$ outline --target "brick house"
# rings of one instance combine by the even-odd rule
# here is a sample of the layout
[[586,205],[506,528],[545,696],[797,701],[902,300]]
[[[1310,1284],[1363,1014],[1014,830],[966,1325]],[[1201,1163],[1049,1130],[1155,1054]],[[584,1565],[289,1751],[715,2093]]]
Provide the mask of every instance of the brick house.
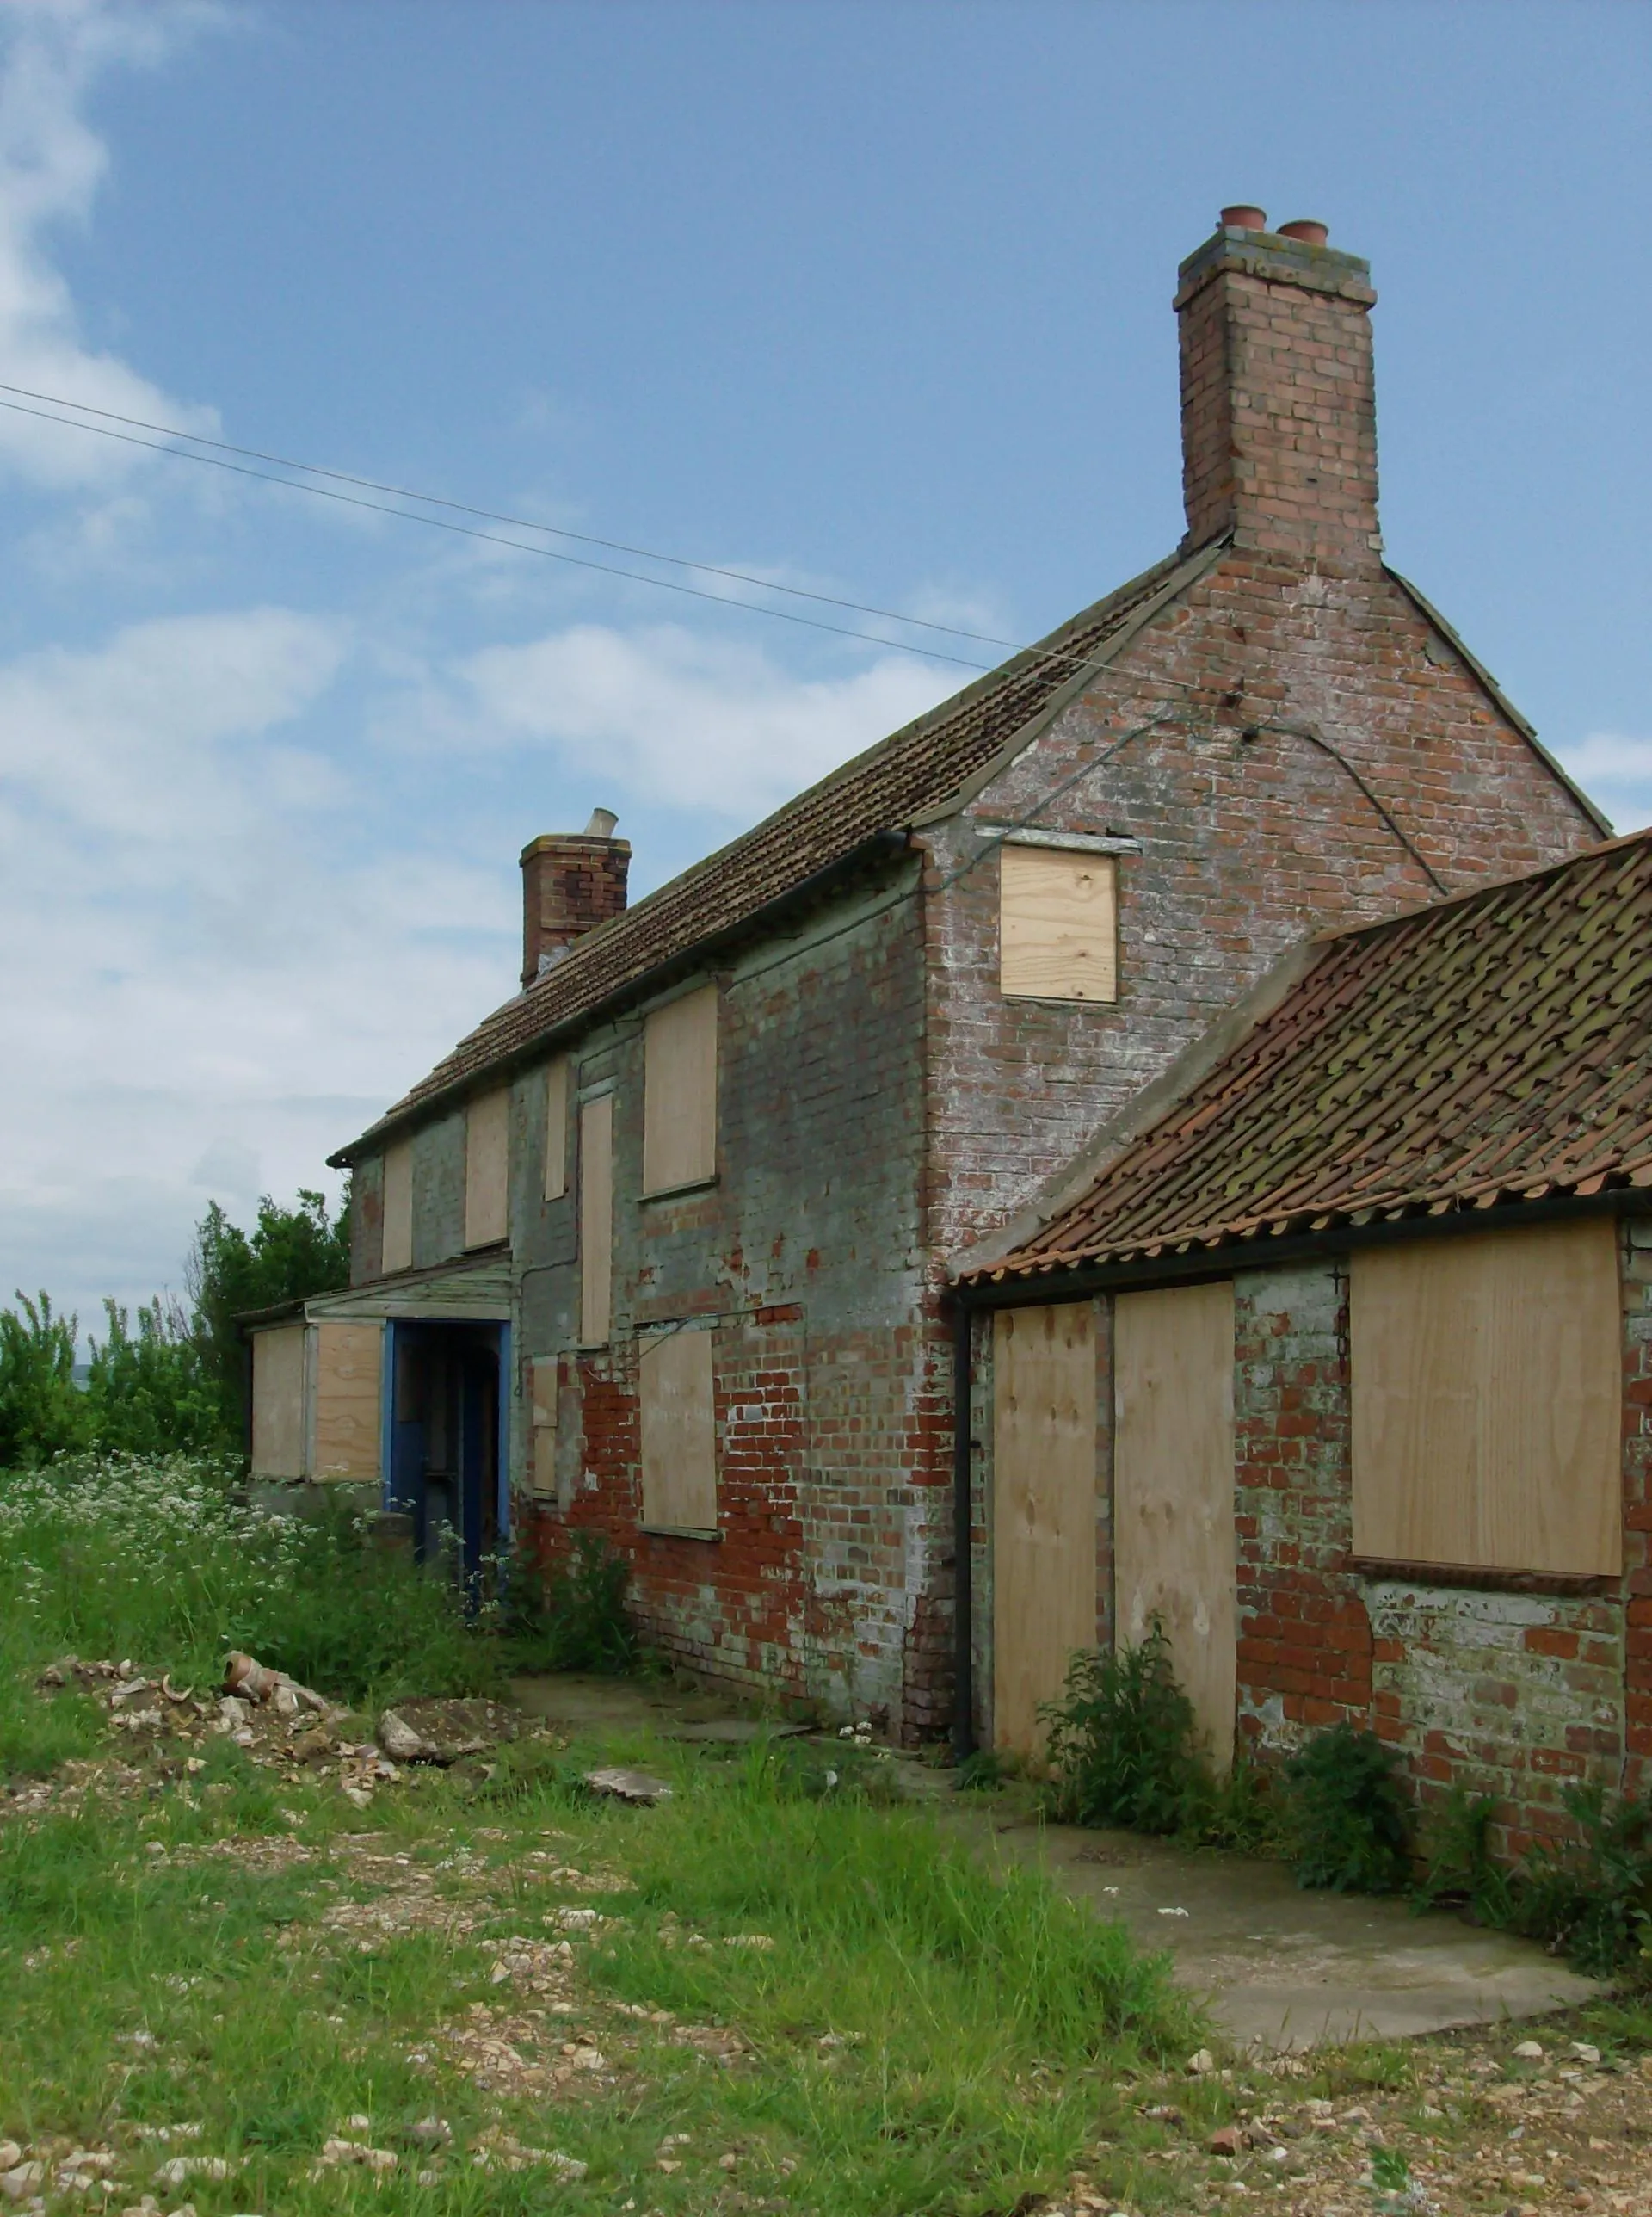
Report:
[[537,838],[525,852],[522,988],[335,1161],[354,1170],[353,1287],[254,1337],[254,1466],[262,1476],[373,1485],[425,1535],[437,1516],[460,1524],[473,1558],[509,1522],[551,1554],[577,1528],[604,1531],[632,1559],[637,1609],[657,1644],[709,1677],[852,1704],[909,1739],[946,1728],[954,1687],[952,1430],[956,1361],[947,1260],[1023,1212],[1054,1174],[1315,926],[1378,917],[1571,855],[1607,828],[1440,616],[1382,560],[1378,521],[1368,268],[1307,224],[1268,232],[1258,210],[1234,208],[1180,272],[1186,534],[1176,552],[633,906],[626,904],[628,848],[602,811],[584,833]]
[[1160,1085],[1156,1108],[1098,1136],[1094,1163],[959,1273],[976,1337],[972,1565],[981,1701],[999,1743],[1026,1745],[1074,1648],[1139,1638],[1158,1614],[1215,1756],[1225,1761],[1238,1735],[1265,1756],[1344,1717],[1394,1743],[1425,1796],[1457,1782],[1494,1796],[1508,1845],[1555,1828],[1561,1783],[1652,1786],[1652,831],[1519,879],[1309,942]]

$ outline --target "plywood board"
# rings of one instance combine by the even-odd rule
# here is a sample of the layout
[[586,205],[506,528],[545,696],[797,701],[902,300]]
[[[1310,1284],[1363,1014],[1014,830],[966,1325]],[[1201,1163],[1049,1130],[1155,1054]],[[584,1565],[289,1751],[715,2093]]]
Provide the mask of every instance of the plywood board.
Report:
[[534,1358],[528,1363],[530,1405],[529,1475],[531,1491],[539,1498],[555,1498],[557,1491],[556,1456],[559,1374],[559,1359],[553,1356]]
[[1622,1320],[1615,1226],[1605,1219],[1470,1236],[1405,1242],[1354,1253],[1351,1279],[1351,1370],[1355,1553],[1390,1559],[1529,1572],[1615,1575],[1622,1567]]
[[1095,1355],[1093,1306],[1088,1303],[1063,1303],[999,1312],[994,1319],[994,1463],[992,1516],[994,1660],[993,1738],[998,1747],[1034,1752],[1045,1738],[1037,1706],[1060,1694],[1073,1652],[1094,1647],[1097,1638]]
[[1236,1577],[1233,1411],[1234,1324],[1230,1282],[1118,1295],[1114,1312],[1114,1553],[1116,1636],[1119,1645],[1139,1646],[1156,1614],[1165,1627],[1177,1677],[1193,1704],[1198,1730],[1219,1770],[1232,1763],[1236,1700]]
[[1111,856],[1007,845],[1001,849],[1001,988],[1005,996],[1107,1002],[1117,999],[1116,863]]
[[465,1245],[468,1249],[495,1244],[509,1236],[509,1147],[510,1098],[509,1088],[502,1087],[473,1099],[466,1108],[465,1156]]
[[563,1198],[567,1191],[568,1108],[570,1065],[568,1057],[558,1057],[552,1062],[546,1073],[545,1106],[544,1198],[548,1201]]
[[317,1479],[375,1482],[380,1479],[380,1392],[383,1326],[376,1322],[366,1324],[324,1323],[316,1327],[314,1374],[314,1475]]
[[644,1193],[654,1194],[712,1179],[717,1171],[718,989],[712,985],[694,991],[649,1014],[644,1027]]
[[717,1477],[712,1332],[705,1328],[683,1327],[642,1348],[639,1359],[643,1523],[648,1527],[714,1531],[718,1523]]
[[253,1476],[297,1479],[306,1475],[305,1382],[305,1326],[301,1321],[254,1333],[251,1337],[252,1368],[252,1430],[251,1470]]
[[386,1148],[383,1164],[381,1271],[386,1275],[410,1269],[413,1258],[412,1141],[405,1139]]
[[584,1346],[607,1345],[611,1336],[613,1191],[613,1096],[606,1095],[583,1104],[580,1115],[579,1180],[581,1287],[580,1342]]

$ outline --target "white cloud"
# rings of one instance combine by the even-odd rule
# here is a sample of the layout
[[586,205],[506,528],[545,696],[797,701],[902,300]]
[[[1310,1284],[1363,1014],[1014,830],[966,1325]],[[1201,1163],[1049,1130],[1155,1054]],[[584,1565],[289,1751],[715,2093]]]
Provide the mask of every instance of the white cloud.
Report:
[[1626,832],[1652,823],[1652,738],[1612,732],[1595,732],[1572,744],[1556,748],[1564,768],[1590,795],[1600,801],[1619,832]]
[[[216,430],[216,414],[173,399],[108,352],[92,351],[83,343],[71,294],[47,251],[54,229],[86,221],[107,164],[106,150],[79,110],[89,80],[112,63],[151,63],[182,35],[217,12],[200,5],[110,6],[94,0],[8,0],[0,19],[0,382],[190,430]],[[0,407],[0,463],[39,485],[67,489],[103,488],[119,482],[147,461],[140,449],[85,432],[54,428],[36,417]]]
[[580,625],[522,645],[488,648],[460,665],[456,678],[498,740],[553,745],[570,766],[601,773],[615,788],[656,801],[749,821],[956,689],[959,678],[940,666],[891,653],[862,671],[838,678],[799,680],[778,667],[759,649],[700,637],[674,625],[625,633],[599,625]]

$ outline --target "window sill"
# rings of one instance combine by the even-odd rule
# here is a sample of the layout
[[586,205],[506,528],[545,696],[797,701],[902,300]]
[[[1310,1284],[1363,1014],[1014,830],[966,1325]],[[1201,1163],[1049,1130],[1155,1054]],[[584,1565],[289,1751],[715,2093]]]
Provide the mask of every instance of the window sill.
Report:
[[650,1189],[641,1194],[640,1198],[643,1202],[668,1200],[713,1189],[720,1183],[720,1174],[713,1174],[662,1188]]
[[710,1543],[720,1543],[724,1536],[721,1528],[642,1522],[638,1528],[645,1535],[690,1540]]
[[1519,1593],[1534,1593],[1587,1597],[1612,1595],[1621,1586],[1621,1573],[1589,1574],[1547,1572],[1521,1572],[1510,1569],[1364,1556],[1350,1553],[1343,1566],[1349,1573],[1363,1578],[1466,1590]]

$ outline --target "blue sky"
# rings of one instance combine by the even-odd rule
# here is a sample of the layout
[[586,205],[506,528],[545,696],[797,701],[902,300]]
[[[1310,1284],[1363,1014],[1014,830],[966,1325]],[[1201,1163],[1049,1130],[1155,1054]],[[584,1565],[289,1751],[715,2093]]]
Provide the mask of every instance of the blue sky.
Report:
[[[1180,533],[1173,276],[1227,201],[1318,219],[1374,265],[1384,533],[1390,559],[1440,605],[1622,828],[1652,819],[1646,288],[1635,278],[1648,204],[1652,12],[1626,0],[1061,4],[705,0],[268,0],[264,5],[0,0],[0,381],[1012,639],[1033,637],[1170,549]],[[0,411],[0,978],[8,1081],[0,1097],[0,1295],[42,1286],[83,1312],[179,1282],[191,1228],[210,1198],[246,1220],[260,1191],[330,1181],[321,1163],[515,985],[520,846],[609,805],[634,843],[633,887],[644,891],[970,673],[332,504]]]

